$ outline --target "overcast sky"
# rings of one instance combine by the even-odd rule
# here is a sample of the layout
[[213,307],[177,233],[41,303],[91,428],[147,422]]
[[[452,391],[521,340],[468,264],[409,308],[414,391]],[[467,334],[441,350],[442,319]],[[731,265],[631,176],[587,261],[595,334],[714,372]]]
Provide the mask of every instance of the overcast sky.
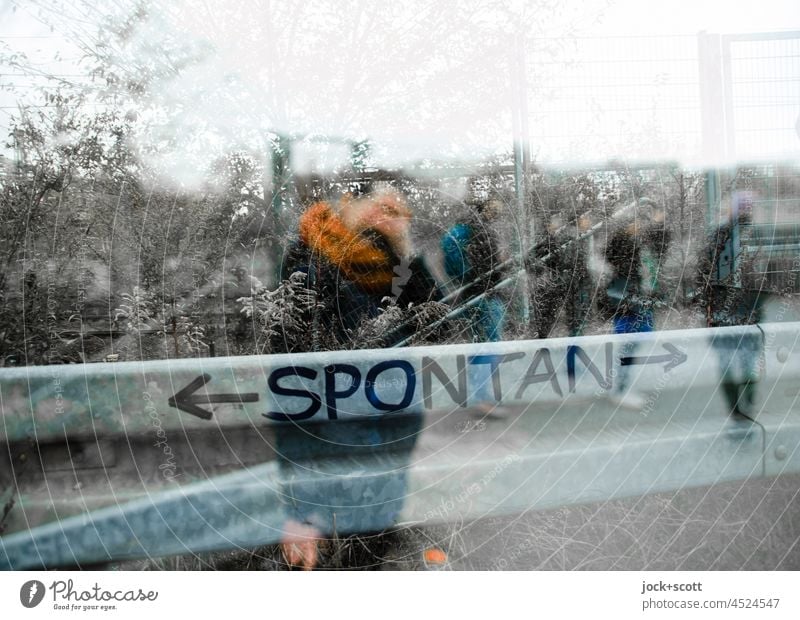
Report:
[[[678,159],[690,165],[703,160],[697,43],[697,32],[742,33],[800,30],[797,2],[766,0],[751,4],[708,1],[657,3],[627,0],[605,2],[497,3],[485,10],[470,2],[306,2],[302,3],[272,2],[267,10],[256,2],[176,0],[149,21],[132,53],[139,59],[149,53],[160,53],[169,37],[212,45],[213,52],[178,79],[161,85],[161,101],[182,112],[163,131],[193,138],[185,143],[187,168],[195,170],[197,154],[228,146],[226,142],[247,127],[372,139],[381,164],[409,163],[424,157],[471,160],[511,148],[515,130],[514,113],[522,110],[531,148],[539,161],[597,162],[611,158]],[[750,43],[740,42],[733,45],[733,122],[728,155],[738,159],[797,156],[800,144],[795,124],[800,116],[800,39]],[[85,81],[86,66],[78,64],[79,50],[71,42],[72,5],[65,3],[63,23],[52,19],[53,31],[38,20],[33,6],[21,1],[15,13],[7,1],[0,12],[0,40],[7,50],[25,52],[41,70]],[[0,91],[0,131],[4,130],[13,107],[42,80],[0,67],[0,85],[16,87],[13,92]],[[524,37],[521,55],[513,43],[518,32]],[[305,160],[326,156],[310,147]],[[83,23],[85,33],[95,26]]]

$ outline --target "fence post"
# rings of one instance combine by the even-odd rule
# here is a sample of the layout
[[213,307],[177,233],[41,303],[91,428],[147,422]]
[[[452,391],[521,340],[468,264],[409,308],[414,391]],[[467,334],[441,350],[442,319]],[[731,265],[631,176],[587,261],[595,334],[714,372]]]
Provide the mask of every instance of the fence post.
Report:
[[[510,74],[512,101],[512,120],[514,155],[514,177],[516,204],[516,218],[517,230],[515,251],[520,265],[524,265],[524,259],[528,254],[529,236],[535,235],[535,218],[526,216],[526,184],[530,167],[530,152],[528,128],[527,91],[525,72],[524,41],[519,33],[515,38],[515,42]],[[520,317],[522,323],[526,328],[530,323],[529,282],[526,272],[517,281]]]
[[734,139],[731,94],[731,72],[730,41],[725,37],[703,31],[698,34],[698,77],[700,90],[702,145],[702,158],[707,168],[706,177],[706,224],[708,231],[718,223],[721,205],[721,192],[719,168],[722,163],[730,159],[734,153]]

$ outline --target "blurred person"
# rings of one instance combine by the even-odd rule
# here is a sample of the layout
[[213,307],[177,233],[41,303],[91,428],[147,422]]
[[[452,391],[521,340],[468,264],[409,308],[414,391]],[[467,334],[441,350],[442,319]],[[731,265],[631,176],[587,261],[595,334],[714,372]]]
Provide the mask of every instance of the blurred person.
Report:
[[[694,299],[703,309],[708,327],[721,327],[755,325],[762,321],[764,306],[769,296],[762,279],[756,273],[742,248],[741,240],[742,228],[752,224],[753,195],[747,192],[739,192],[733,196],[731,206],[717,228],[711,232],[699,258]],[[712,344],[719,356],[722,389],[730,411],[743,415],[751,413],[755,405],[756,384],[760,377],[758,362],[762,354],[763,344],[760,334],[715,334]]]
[[[611,270],[611,276],[605,291],[604,303],[606,312],[612,318],[614,333],[619,334],[645,333],[654,331],[655,326],[653,309],[656,302],[658,290],[658,262],[653,259],[653,248],[650,237],[657,236],[654,232],[663,226],[663,215],[648,206],[639,206],[618,223],[605,249],[605,259]],[[641,409],[646,401],[634,388],[628,389],[631,367],[620,365],[614,391],[609,394],[610,400],[621,406],[632,409]],[[637,343],[630,341],[623,346],[620,357],[632,357]],[[666,248],[662,247],[658,250],[663,253]]]
[[[480,295],[485,295],[468,313],[473,341],[483,343],[502,341],[506,312],[506,303],[501,293],[492,290],[504,277],[502,271],[496,269],[503,261],[495,228],[502,212],[502,203],[496,199],[476,199],[467,203],[468,213],[453,225],[441,239],[445,271],[453,288],[467,287],[456,302],[464,303]],[[470,364],[468,380],[471,389],[470,404],[486,413],[501,414],[506,410],[495,402],[490,366],[486,364]],[[491,274],[479,280],[483,274]]]
[[[536,247],[535,256],[538,260],[534,268],[535,277],[532,294],[533,300],[533,318],[537,338],[549,338],[560,315],[565,308],[569,286],[569,247],[563,247],[570,240],[561,215],[555,214],[550,217],[544,235]],[[546,262],[541,262],[545,257],[549,257]]]
[[500,250],[495,227],[502,212],[502,204],[498,199],[473,201],[467,204],[468,212],[440,239],[444,260],[444,268],[452,286],[458,288],[469,286],[455,302],[466,301],[479,295],[486,294],[472,312],[471,321],[474,340],[480,342],[494,342],[502,340],[505,317],[505,304],[501,293],[491,291],[504,277],[502,271],[495,271],[486,278],[476,281],[479,276],[493,271],[503,260]]
[[311,318],[312,328],[333,336],[340,346],[350,343],[351,332],[365,319],[376,317],[388,297],[400,307],[441,299],[441,294],[422,257],[416,255],[410,233],[412,213],[403,196],[391,187],[369,188],[360,196],[345,195],[338,203],[320,202],[311,205],[300,218],[298,239],[287,249],[282,266],[282,278],[286,279],[293,273],[300,272],[306,275],[306,285],[316,293],[318,307]]
[[[297,272],[305,274],[307,287],[316,293],[317,309],[311,314],[309,328],[333,338],[339,346],[348,345],[353,330],[365,319],[376,317],[388,296],[401,307],[441,299],[441,294],[422,258],[415,254],[410,232],[412,213],[403,196],[391,187],[370,187],[360,196],[345,195],[338,203],[320,202],[311,205],[300,218],[298,239],[287,250],[282,267],[284,279]],[[292,502],[288,503],[281,547],[286,563],[309,570],[317,566],[320,556],[320,542],[326,534],[336,531],[381,531],[393,527],[402,507],[406,488],[405,469],[400,466],[377,482],[369,477],[345,477],[341,483],[295,487],[291,481],[317,469],[315,457],[319,445],[342,446],[351,451],[393,448],[396,453],[401,442],[394,436],[396,424],[370,420],[362,422],[340,422],[321,424],[317,435],[295,424],[278,425],[275,432],[278,457]],[[401,455],[410,455],[420,424],[412,415],[403,420],[406,446]]]
[[561,216],[557,214],[552,216],[545,231],[545,236],[537,245],[533,270],[537,277],[533,295],[535,312],[534,319],[537,337],[549,338],[563,311],[564,318],[569,336],[575,337],[583,334],[590,316],[593,284],[594,280],[600,275],[598,271],[599,264],[595,257],[594,236],[588,233],[593,225],[588,214],[580,215],[575,221],[565,225]]
[[568,332],[571,337],[583,335],[591,311],[592,276],[590,268],[594,250],[594,240],[591,235],[581,239],[580,236],[587,232],[591,227],[591,221],[588,214],[579,216],[573,228],[573,236],[568,246],[564,249],[562,262],[563,272],[562,276],[566,282],[566,315]]
[[[280,548],[287,566],[313,570],[330,555],[336,538],[352,535],[378,543],[382,547],[391,547],[407,494],[409,463],[419,435],[423,432],[422,415],[407,413],[386,418],[382,416],[361,416],[356,419],[327,420],[309,424],[291,423],[274,425],[275,448],[278,460],[284,518]],[[366,471],[358,455],[381,454],[381,462]]]
[[642,259],[643,275],[642,289],[643,293],[657,299],[663,295],[662,279],[663,275],[663,267],[668,257],[672,236],[666,224],[666,215],[663,208],[653,206],[648,209],[648,222],[643,231],[642,248]]

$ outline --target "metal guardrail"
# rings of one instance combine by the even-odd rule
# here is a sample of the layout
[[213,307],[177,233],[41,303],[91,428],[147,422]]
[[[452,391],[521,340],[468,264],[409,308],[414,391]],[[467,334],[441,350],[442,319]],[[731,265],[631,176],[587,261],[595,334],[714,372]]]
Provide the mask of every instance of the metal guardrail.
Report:
[[[1,439],[6,446],[0,484],[5,535],[0,538],[0,568],[83,566],[121,559],[253,546],[278,542],[288,520],[309,521],[325,534],[379,531],[392,526],[456,521],[800,471],[800,411],[797,407],[800,346],[800,324],[787,324],[421,348],[20,368],[0,372]],[[749,367],[757,389],[757,403],[747,417],[731,415],[720,392],[722,369],[739,382]],[[624,410],[605,397],[615,392],[623,375],[646,397],[639,410]],[[473,405],[488,402],[504,406],[488,412]]]

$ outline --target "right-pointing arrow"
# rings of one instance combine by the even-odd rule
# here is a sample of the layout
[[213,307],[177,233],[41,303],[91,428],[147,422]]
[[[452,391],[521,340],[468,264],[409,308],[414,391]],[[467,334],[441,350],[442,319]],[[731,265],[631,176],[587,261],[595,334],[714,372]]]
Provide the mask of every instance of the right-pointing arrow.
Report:
[[622,366],[648,364],[658,364],[666,362],[664,369],[664,373],[685,362],[689,357],[675,346],[669,343],[663,343],[664,349],[668,351],[668,354],[637,357],[624,357],[620,360]]

